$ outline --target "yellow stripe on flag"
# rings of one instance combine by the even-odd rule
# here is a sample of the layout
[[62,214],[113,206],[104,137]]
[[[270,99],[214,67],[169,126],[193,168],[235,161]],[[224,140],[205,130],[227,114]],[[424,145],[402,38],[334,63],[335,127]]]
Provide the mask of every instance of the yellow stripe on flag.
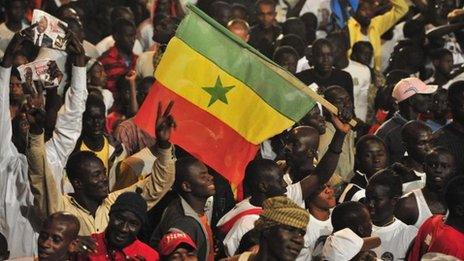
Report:
[[[256,145],[277,134],[284,128],[292,126],[294,122],[278,112],[264,101],[244,83],[233,77],[179,39],[174,37],[170,42],[155,73],[155,78],[166,87],[187,100],[216,117],[233,129],[251,143]],[[221,95],[215,95],[217,99],[212,99],[212,93],[219,91]],[[219,78],[220,86],[216,86]]]

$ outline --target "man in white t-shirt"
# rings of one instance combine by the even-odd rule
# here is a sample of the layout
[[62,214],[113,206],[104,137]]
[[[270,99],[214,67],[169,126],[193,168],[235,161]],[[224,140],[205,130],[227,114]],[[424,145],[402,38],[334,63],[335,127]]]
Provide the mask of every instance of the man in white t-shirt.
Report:
[[[349,120],[344,118],[342,122],[338,117],[332,116],[333,122],[337,129],[327,152],[313,171],[301,181],[288,186],[284,180],[284,173],[274,161],[265,159],[261,159],[255,160],[249,163],[245,171],[244,188],[245,195],[249,195],[250,197],[241,202],[218,222],[218,226],[225,235],[224,244],[226,248],[226,253],[230,256],[234,255],[244,234],[254,227],[254,222],[258,219],[260,209],[264,200],[268,198],[285,194],[297,204],[304,208],[304,200],[320,189],[321,185],[326,184],[331,177],[337,165],[346,133],[351,129],[349,124],[343,123]],[[295,147],[295,149],[308,151],[312,148],[304,147]],[[257,209],[257,212],[251,213],[252,209]],[[340,108],[343,112],[346,108]]]
[[370,178],[366,190],[366,205],[370,213],[373,225],[372,228],[372,234],[381,238],[381,246],[375,250],[378,256],[383,260],[404,260],[407,251],[410,244],[417,234],[418,231],[416,227],[406,224],[395,218],[394,213],[395,207],[402,194],[402,184],[400,176],[396,172],[391,169],[386,169],[379,172]]
[[348,39],[344,33],[332,33],[325,38],[328,39],[334,47],[333,49],[334,61],[334,66],[337,68],[349,73],[351,75],[353,82],[353,88],[354,108],[356,117],[365,122],[367,118],[368,96],[369,87],[372,81],[370,70],[367,66],[349,59],[347,54],[350,47]]
[[6,48],[16,32],[23,30],[29,26],[25,19],[26,6],[25,1],[19,0],[10,0],[5,2],[5,7],[7,18],[6,22],[0,24],[0,50],[2,53],[5,52]]
[[335,196],[334,195],[334,191],[331,187],[327,185],[323,185],[319,191],[315,193],[315,196],[310,196],[311,202],[310,200],[308,208],[310,215],[310,221],[308,224],[304,238],[304,245],[299,255],[296,260],[299,261],[311,260],[312,253],[315,246],[317,240],[322,236],[326,236],[331,234],[333,229],[330,216],[332,208],[334,208],[336,204]]

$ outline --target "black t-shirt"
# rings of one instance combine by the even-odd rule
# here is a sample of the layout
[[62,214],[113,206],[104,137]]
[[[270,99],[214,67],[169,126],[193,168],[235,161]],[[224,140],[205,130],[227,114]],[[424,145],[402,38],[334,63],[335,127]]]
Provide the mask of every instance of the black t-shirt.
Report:
[[352,78],[350,74],[344,71],[333,68],[330,76],[326,78],[321,78],[316,74],[314,69],[305,70],[295,75],[297,78],[307,85],[314,83],[318,85],[320,91],[318,92],[323,93],[324,89],[330,86],[334,85],[338,85],[344,88],[348,92],[353,102],[353,82]]

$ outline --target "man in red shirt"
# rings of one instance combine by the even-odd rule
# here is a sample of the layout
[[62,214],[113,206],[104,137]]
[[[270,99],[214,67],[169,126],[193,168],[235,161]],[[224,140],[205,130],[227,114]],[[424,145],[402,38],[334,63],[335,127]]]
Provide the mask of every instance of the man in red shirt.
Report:
[[114,46],[107,51],[98,59],[103,66],[108,78],[107,81],[107,89],[111,91],[114,95],[116,92],[116,82],[118,78],[127,74],[130,70],[134,70],[137,58],[137,56],[132,51],[136,36],[136,27],[132,22],[121,18],[115,21],[113,25],[113,35],[115,42]]
[[440,253],[453,256],[460,259],[464,259],[464,189],[464,176],[460,175],[451,180],[448,184],[445,194],[445,199],[449,212],[447,219],[442,215],[435,215],[430,218],[421,226],[408,259],[410,261],[414,261],[419,260],[426,253]]
[[146,219],[146,213],[147,205],[144,199],[138,194],[134,192],[127,192],[120,195],[111,207],[109,214],[109,221],[107,229],[102,233],[90,236],[95,240],[96,246],[96,252],[89,255],[88,260],[95,261],[114,260],[112,261],[133,260],[151,260],[155,261],[159,260],[159,256],[156,251],[137,239],[137,235],[142,225]]

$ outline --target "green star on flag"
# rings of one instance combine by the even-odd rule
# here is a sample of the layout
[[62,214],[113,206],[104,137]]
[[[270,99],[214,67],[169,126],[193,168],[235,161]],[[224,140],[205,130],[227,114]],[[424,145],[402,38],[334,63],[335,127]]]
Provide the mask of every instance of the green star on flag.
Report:
[[223,103],[228,104],[227,98],[226,95],[229,91],[235,87],[236,86],[223,86],[223,85],[219,76],[218,76],[216,80],[216,82],[214,86],[210,87],[202,87],[202,89],[212,96],[209,102],[208,107],[209,107],[213,104],[218,100],[222,101]]

